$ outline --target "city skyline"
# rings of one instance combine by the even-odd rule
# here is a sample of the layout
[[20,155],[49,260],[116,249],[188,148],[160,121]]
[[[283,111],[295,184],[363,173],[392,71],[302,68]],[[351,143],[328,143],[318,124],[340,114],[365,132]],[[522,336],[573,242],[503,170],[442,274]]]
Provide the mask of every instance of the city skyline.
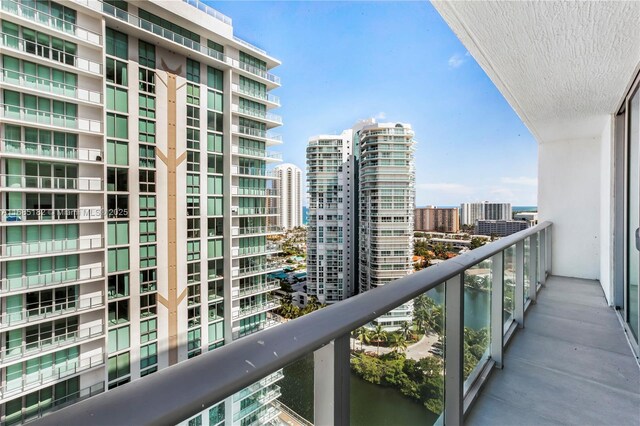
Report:
[[[238,36],[265,47],[283,62],[276,69],[284,85],[273,92],[283,100],[279,111],[285,124],[278,129],[286,143],[282,159],[304,169],[306,140],[315,135],[337,133],[359,120],[373,117],[381,121],[411,121],[417,134],[416,157],[416,205],[458,205],[463,202],[490,200],[518,205],[537,205],[537,147],[531,134],[432,6],[426,3],[346,2],[206,2],[232,18],[239,29]],[[376,67],[390,51],[400,59],[391,67]]]

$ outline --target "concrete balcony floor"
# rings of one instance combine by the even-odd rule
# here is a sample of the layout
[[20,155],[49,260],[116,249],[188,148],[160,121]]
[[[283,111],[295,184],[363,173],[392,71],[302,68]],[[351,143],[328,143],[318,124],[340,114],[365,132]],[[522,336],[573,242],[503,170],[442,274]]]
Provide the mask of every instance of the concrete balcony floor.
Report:
[[567,424],[592,425],[600,424],[623,425],[637,425],[640,421],[640,371],[614,310],[607,305],[601,287],[597,281],[553,276],[548,279],[546,287],[539,292],[537,304],[530,307],[525,319],[525,328],[517,332],[504,354],[504,369],[494,371],[469,414],[464,424],[481,425],[544,425]]

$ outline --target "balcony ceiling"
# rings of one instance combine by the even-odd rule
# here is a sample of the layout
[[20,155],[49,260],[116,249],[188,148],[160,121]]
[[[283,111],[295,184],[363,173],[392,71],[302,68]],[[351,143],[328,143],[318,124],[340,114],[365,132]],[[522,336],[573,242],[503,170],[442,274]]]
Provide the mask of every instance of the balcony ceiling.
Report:
[[434,1],[434,6],[515,110],[539,142],[600,136],[608,113],[615,113],[640,60],[640,32],[637,27],[640,20],[640,2],[464,2],[458,1],[446,2]]

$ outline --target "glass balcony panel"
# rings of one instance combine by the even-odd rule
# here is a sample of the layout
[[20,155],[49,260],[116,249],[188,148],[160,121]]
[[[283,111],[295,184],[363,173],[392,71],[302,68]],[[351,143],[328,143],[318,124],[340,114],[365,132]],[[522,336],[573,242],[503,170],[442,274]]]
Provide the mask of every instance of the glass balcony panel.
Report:
[[465,392],[473,383],[482,369],[489,356],[490,332],[491,286],[492,282],[491,269],[492,263],[491,259],[487,259],[465,271],[464,276],[464,377],[464,386]]
[[365,425],[398,424],[435,424],[443,412],[444,404],[444,302],[445,296],[444,283],[428,292],[378,318],[370,323],[353,331],[351,337],[351,424]]
[[504,331],[507,330],[514,318],[515,308],[515,287],[516,283],[515,260],[515,244],[504,251],[504,301],[503,306],[504,310],[503,314],[504,324]]
[[529,301],[530,297],[530,276],[529,271],[531,266],[530,263],[530,240],[528,237],[524,239],[524,301],[525,305]]

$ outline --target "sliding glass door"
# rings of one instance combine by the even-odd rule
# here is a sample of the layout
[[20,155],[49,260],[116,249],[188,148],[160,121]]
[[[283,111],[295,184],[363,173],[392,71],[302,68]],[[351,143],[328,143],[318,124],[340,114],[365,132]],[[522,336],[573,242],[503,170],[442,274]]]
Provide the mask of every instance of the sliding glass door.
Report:
[[637,86],[627,99],[626,110],[627,116],[626,149],[626,218],[625,229],[626,243],[624,294],[624,305],[623,309],[625,321],[630,332],[630,337],[636,344],[637,348],[640,325],[639,316],[639,298],[640,264],[640,146],[640,92]]

